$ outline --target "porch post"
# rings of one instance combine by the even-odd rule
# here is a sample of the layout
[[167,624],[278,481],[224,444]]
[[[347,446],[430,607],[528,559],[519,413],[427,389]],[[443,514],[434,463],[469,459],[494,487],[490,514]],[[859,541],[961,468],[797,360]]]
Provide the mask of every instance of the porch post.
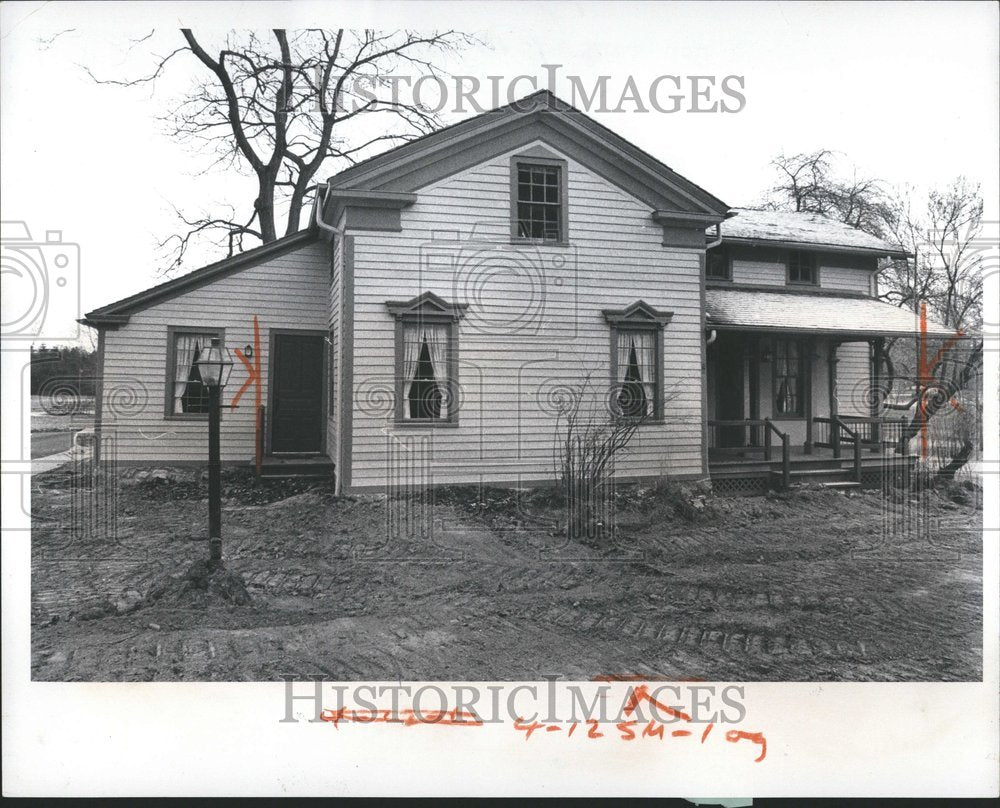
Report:
[[813,355],[815,348],[815,341],[811,338],[806,340],[805,347],[805,381],[804,390],[805,398],[806,434],[804,450],[805,454],[812,454],[813,446]]
[[828,353],[828,411],[830,419],[836,419],[838,412],[836,391],[837,383],[837,351],[840,343],[835,341],[831,341],[829,346]]
[[884,348],[884,338],[880,337],[872,340],[872,370],[871,375],[872,393],[870,403],[870,415],[874,420],[872,424],[872,441],[876,447],[880,447],[881,443],[879,416],[881,408],[881,367],[883,362]]

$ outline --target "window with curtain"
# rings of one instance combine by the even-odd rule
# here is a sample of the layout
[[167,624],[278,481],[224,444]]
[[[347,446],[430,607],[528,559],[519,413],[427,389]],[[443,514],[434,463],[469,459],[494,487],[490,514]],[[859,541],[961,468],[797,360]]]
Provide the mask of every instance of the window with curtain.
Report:
[[404,322],[402,326],[402,370],[403,420],[449,420],[450,416],[450,383],[449,343],[451,327],[449,323]]
[[628,417],[644,417],[658,415],[657,392],[659,386],[656,347],[657,330],[649,328],[617,328],[616,335],[617,372],[615,401],[619,414]]
[[167,411],[167,415],[206,415],[209,410],[209,398],[207,388],[203,385],[196,363],[205,349],[209,347],[213,338],[222,336],[220,331],[173,331],[170,358],[170,376],[171,394]]
[[664,332],[674,313],[660,310],[642,300],[638,300],[623,309],[606,309],[601,312],[610,328],[611,340],[611,386],[608,407],[618,417],[644,419],[659,423],[664,417],[664,381],[663,376]]
[[449,302],[433,292],[427,291],[409,300],[386,301],[386,306],[395,321],[395,363],[394,384],[395,396],[394,419],[397,424],[457,426],[459,416],[458,389],[459,323],[468,307],[466,303]]
[[778,416],[802,416],[804,412],[802,360],[802,346],[799,341],[791,339],[776,339],[773,358],[774,364],[774,413]]

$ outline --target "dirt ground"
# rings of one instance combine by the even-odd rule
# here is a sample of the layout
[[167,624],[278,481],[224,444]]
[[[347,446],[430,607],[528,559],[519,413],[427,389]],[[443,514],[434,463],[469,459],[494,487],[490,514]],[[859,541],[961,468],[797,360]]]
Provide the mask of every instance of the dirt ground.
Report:
[[193,472],[165,469],[121,476],[97,496],[114,519],[83,518],[95,492],[82,491],[66,466],[33,479],[32,674],[37,681],[181,680],[250,681],[319,674],[338,680],[536,680],[547,674],[577,680],[602,676],[749,681],[978,681],[982,676],[981,490],[969,482],[916,498],[803,490],[765,497],[722,499],[671,486],[623,489],[616,499],[614,541],[570,542],[558,528],[561,510],[546,491],[450,489],[436,492],[434,501],[333,497],[322,482],[258,482],[246,473],[228,472],[224,482],[224,553],[228,570],[241,574],[253,599],[248,605],[145,602],[150,590],[206,556],[207,484]]

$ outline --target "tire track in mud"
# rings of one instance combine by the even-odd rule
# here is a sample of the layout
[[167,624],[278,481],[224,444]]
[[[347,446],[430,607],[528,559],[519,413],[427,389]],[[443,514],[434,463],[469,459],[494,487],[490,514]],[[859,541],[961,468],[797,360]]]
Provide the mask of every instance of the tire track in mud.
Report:
[[632,638],[658,651],[674,647],[705,652],[711,655],[752,655],[756,656],[829,657],[844,660],[869,658],[883,649],[876,641],[854,639],[829,641],[817,636],[806,637],[787,633],[740,630],[687,620],[666,622],[658,619],[628,614],[580,614],[581,610],[573,607],[553,606],[524,616],[527,621],[570,629],[574,632]]

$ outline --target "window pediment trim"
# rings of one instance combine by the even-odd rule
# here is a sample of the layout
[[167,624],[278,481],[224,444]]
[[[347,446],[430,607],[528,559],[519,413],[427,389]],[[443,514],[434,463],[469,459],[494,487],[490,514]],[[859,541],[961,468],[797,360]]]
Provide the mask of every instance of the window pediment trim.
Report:
[[661,311],[642,300],[638,300],[624,309],[604,309],[602,313],[606,321],[611,325],[622,327],[663,327],[669,323],[673,315],[673,311]]
[[468,305],[464,303],[449,303],[434,293],[429,291],[406,301],[386,301],[385,305],[391,314],[398,320],[408,319],[441,320],[460,320],[464,315]]

